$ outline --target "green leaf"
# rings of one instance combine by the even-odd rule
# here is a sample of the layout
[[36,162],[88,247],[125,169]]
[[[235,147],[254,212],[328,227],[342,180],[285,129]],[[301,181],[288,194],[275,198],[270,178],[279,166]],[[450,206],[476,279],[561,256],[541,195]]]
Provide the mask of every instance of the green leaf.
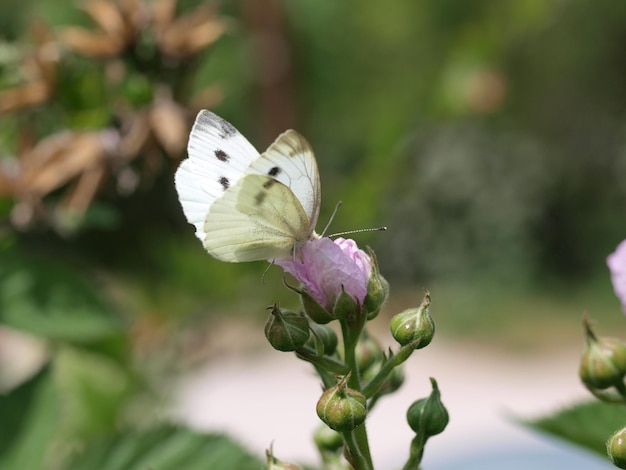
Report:
[[121,323],[101,297],[94,286],[87,281],[84,274],[63,266],[50,264],[20,256],[9,250],[5,250],[0,268],[0,322],[19,330],[50,339],[72,341],[84,343],[108,337],[121,331]]
[[93,438],[109,434],[120,424],[125,407],[138,390],[129,371],[121,364],[107,356],[89,351],[83,348],[62,347],[58,351],[54,360],[54,375],[60,395],[59,402],[63,415],[58,424],[57,429],[64,441],[81,445]]
[[48,458],[49,445],[56,435],[58,419],[58,396],[49,370],[45,369],[38,374],[5,396],[0,395],[0,466],[3,470],[44,469],[44,462],[49,462]]
[[623,406],[595,401],[591,401],[566,408],[554,415],[545,417],[524,423],[533,428],[555,436],[593,451],[606,457],[606,442],[613,433],[626,425],[626,410]]
[[223,435],[197,433],[187,429],[170,426],[143,432],[125,432],[109,438],[99,440],[86,448],[84,452],[66,467],[67,470],[144,470],[149,469],[166,470],[259,470],[263,465],[260,460],[250,455],[239,445]]

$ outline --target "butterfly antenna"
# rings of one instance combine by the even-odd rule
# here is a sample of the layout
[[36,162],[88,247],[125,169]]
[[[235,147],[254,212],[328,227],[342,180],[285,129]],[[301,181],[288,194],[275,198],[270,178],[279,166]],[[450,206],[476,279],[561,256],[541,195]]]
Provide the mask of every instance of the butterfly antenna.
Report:
[[320,237],[324,237],[326,232],[331,224],[341,205],[342,205],[342,201],[338,201],[328,222],[323,231]]
[[330,238],[339,236],[344,235],[358,233],[366,232],[379,231],[386,231],[387,227],[382,226],[384,227],[368,228],[360,229],[341,232],[335,233],[327,236]]

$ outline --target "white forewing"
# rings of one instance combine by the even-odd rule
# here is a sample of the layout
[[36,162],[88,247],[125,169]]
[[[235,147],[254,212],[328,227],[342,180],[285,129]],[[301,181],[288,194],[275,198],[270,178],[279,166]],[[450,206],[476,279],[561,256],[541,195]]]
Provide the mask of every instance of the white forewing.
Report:
[[235,185],[244,175],[249,165],[260,156],[253,146],[229,123],[213,113],[203,109],[197,116],[189,137],[188,148],[189,158],[183,161],[175,175],[175,184],[183,210],[187,219],[196,228],[196,236],[203,242],[207,234],[204,229],[206,215],[210,206],[225,193],[228,188]]
[[269,148],[257,159],[252,162],[246,171],[247,174],[265,174],[273,177],[288,187],[300,202],[309,219],[310,231],[314,230],[319,214],[321,199],[321,191],[319,174],[316,160],[311,147],[306,139],[294,130],[288,130],[279,136]]

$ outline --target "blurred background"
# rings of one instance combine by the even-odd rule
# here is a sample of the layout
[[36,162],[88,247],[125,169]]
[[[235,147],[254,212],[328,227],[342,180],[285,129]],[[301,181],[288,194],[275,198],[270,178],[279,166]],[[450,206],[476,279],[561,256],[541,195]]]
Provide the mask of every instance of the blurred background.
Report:
[[[323,198],[320,226],[324,226],[337,202],[343,202],[330,231],[386,226],[389,230],[355,236],[359,245],[371,245],[392,288],[390,302],[373,326],[386,342],[386,318],[419,302],[423,286],[431,291],[439,341],[461,356],[466,347],[482,357],[503,359],[483,374],[497,381],[511,357],[527,357],[516,374],[529,374],[548,358],[563,358],[571,383],[575,385],[582,311],[589,311],[601,331],[620,330],[623,320],[604,260],[626,236],[626,3],[600,0],[591,9],[585,1],[524,0],[515,2],[476,0],[370,2],[311,0],[257,0],[210,2],[191,0],[4,0],[0,5],[0,324],[0,386],[8,393],[29,377],[58,384],[73,418],[62,420],[67,446],[58,453],[60,462],[86,439],[123,424],[155,421],[187,374],[264,352],[270,361],[276,357],[261,335],[265,306],[277,300],[295,307],[295,298],[281,286],[281,273],[271,269],[263,282],[264,263],[225,265],[207,256],[183,216],[173,186],[173,172],[184,157],[189,129],[198,110],[207,107],[234,124],[260,152],[286,128],[295,128],[312,143],[321,171]],[[456,371],[441,390],[454,389]]]

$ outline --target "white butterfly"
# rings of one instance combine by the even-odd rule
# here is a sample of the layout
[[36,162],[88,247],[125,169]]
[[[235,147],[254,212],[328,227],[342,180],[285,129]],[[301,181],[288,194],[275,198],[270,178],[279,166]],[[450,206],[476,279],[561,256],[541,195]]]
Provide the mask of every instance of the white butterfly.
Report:
[[197,236],[211,255],[220,260],[230,262],[242,262],[258,260],[269,260],[292,257],[307,240],[318,237],[314,230],[319,215],[321,194],[320,181],[316,159],[308,142],[293,129],[281,134],[262,155],[228,122],[211,112],[203,109],[197,116],[190,135],[188,146],[188,158],[182,162],[175,174],[175,184],[184,213],[188,221],[195,226]]

